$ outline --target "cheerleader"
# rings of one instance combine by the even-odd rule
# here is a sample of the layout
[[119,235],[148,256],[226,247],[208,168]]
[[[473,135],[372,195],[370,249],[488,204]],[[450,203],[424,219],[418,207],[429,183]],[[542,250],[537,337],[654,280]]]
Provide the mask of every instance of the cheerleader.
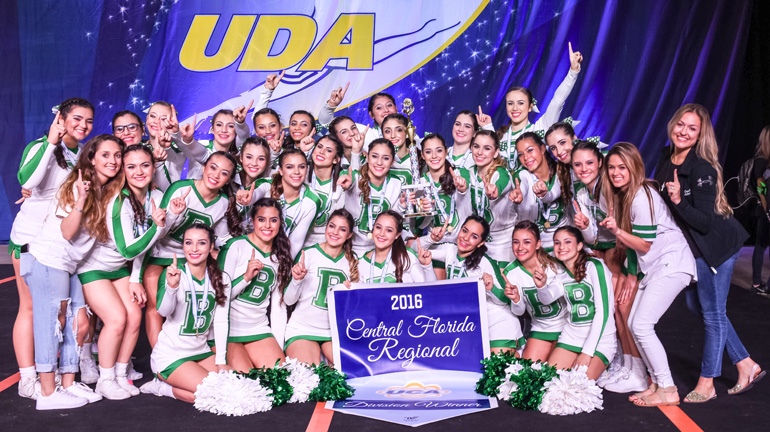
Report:
[[142,137],[144,126],[142,121],[138,114],[128,110],[118,111],[113,117],[112,122],[113,135],[114,135],[124,141],[126,146],[129,146],[142,143]]
[[277,159],[282,149],[282,140],[281,131],[283,127],[278,113],[272,109],[266,107],[255,111],[253,119],[255,135],[264,139],[268,144],[271,150],[271,167],[275,167]]
[[[356,123],[347,116],[335,117],[329,125],[328,129],[330,135],[342,144],[344,153],[341,164],[344,169],[351,168],[356,170],[360,169],[360,155],[363,148],[364,138],[368,132],[368,125],[365,129],[365,133],[361,134]],[[355,165],[350,164],[355,160]]]
[[28,272],[33,259],[28,252],[30,242],[38,236],[42,228],[51,203],[55,199],[57,191],[69,174],[76,162],[81,143],[90,133],[93,126],[94,108],[87,100],[79,98],[71,98],[61,103],[47,134],[41,138],[28,144],[23,153],[17,177],[21,187],[30,191],[32,195],[24,199],[13,223],[10,234],[10,240],[8,248],[14,270],[19,297],[19,308],[13,328],[13,345],[20,373],[18,392],[20,396],[35,399],[39,393],[39,386],[35,369],[35,356],[33,334],[33,308],[30,290],[22,275]]
[[539,226],[531,221],[525,220],[517,223],[514,229],[512,243],[515,260],[502,270],[505,282],[505,295],[511,300],[510,307],[515,315],[520,316],[527,312],[531,320],[531,328],[522,355],[522,358],[545,362],[554,348],[563,328],[567,321],[566,306],[562,298],[549,303],[542,300],[540,293],[546,282],[556,277],[558,269],[541,244]]
[[[101,395],[94,393],[86,384],[74,382],[74,375],[78,371],[79,347],[88,332],[88,321],[82,287],[75,273],[77,267],[91,249],[95,241],[105,241],[108,237],[105,214],[108,199],[118,193],[122,185],[121,160],[123,142],[111,135],[99,135],[88,142],[81,151],[77,162],[59,189],[56,199],[49,207],[49,213],[36,236],[29,245],[32,262],[22,275],[30,289],[33,301],[35,361],[41,384],[41,393],[37,400],[38,410],[74,408],[103,399]],[[57,364],[62,375],[61,389],[56,387],[54,376]]]
[[297,148],[301,150],[308,156],[313,147],[315,141],[313,137],[316,135],[315,118],[309,112],[302,110],[298,110],[291,114],[288,128],[288,132],[285,136],[283,148]]
[[556,163],[546,151],[546,145],[535,132],[524,132],[515,143],[522,168],[515,172],[516,186],[509,196],[510,200],[517,204],[519,218],[536,221],[540,228],[543,247],[549,251],[553,249],[553,234],[560,227],[570,223],[563,189],[569,188],[569,184],[562,184],[556,172]]
[[489,256],[496,261],[511,262],[511,252],[510,247],[507,243],[511,237],[513,226],[516,221],[516,217],[511,217],[512,207],[509,200],[503,198],[509,193],[511,186],[511,178],[505,166],[505,161],[500,155],[498,138],[494,133],[486,130],[482,130],[475,133],[471,148],[474,160],[474,166],[467,170],[461,169],[455,171],[455,185],[459,193],[458,198],[458,205],[471,209],[472,213],[485,219],[490,224],[490,236],[485,240]]
[[332,213],[325,227],[325,242],[304,248],[292,271],[293,279],[284,292],[284,300],[287,305],[297,304],[287,324],[285,350],[287,356],[311,364],[320,364],[322,354],[328,363],[334,363],[327,300],[328,294],[335,285],[348,281],[358,282],[358,262],[352,251],[352,241],[354,222],[353,216],[346,209],[337,209]]
[[[371,96],[368,103],[368,113],[375,125],[371,130],[367,128],[364,137],[363,151],[368,151],[372,142],[376,139],[384,137],[381,129],[383,125],[384,120],[387,116],[398,112],[396,102],[393,96],[387,93],[380,92]],[[328,101],[321,109],[318,116],[318,121],[322,124],[329,124],[331,129],[331,124],[334,119],[334,110],[342,101],[349,85],[349,82],[344,89],[340,88],[333,91]],[[358,130],[364,130],[364,125],[357,125]]]
[[607,194],[608,216],[600,223],[616,236],[617,242],[637,253],[640,270],[644,275],[630,313],[629,327],[642,357],[650,372],[652,384],[648,390],[636,394],[630,398],[637,406],[679,405],[679,396],[670,371],[665,351],[654,330],[655,325],[671,304],[680,291],[692,282],[696,274],[696,266],[694,258],[681,231],[673,219],[667,207],[651,182],[645,179],[642,157],[636,147],[629,143],[616,143],[608,154],[603,188]]
[[559,122],[554,124],[546,131],[544,140],[550,153],[556,160],[556,173],[562,185],[562,195],[564,203],[570,203],[576,195],[576,191],[582,187],[580,180],[572,169],[571,164],[571,156],[574,145],[578,143],[573,127],[568,122]]
[[[241,147],[237,158],[240,165],[231,187],[235,191],[236,197],[238,191],[247,189],[253,185],[259,179],[264,178],[270,174],[269,164],[271,151],[266,141],[259,137],[254,136],[248,138]],[[248,214],[250,209],[250,205],[241,205],[239,202],[238,206],[241,223],[242,233],[249,233],[252,229],[251,222]]]
[[416,243],[417,252],[407,248],[401,236],[403,228],[403,216],[394,210],[386,210],[378,215],[374,222],[372,232],[374,248],[363,254],[359,262],[359,273],[361,282],[372,283],[405,283],[435,281],[436,277],[432,267],[431,252],[420,247],[419,239]]
[[179,124],[177,118],[177,113],[173,105],[163,101],[157,101],[150,106],[145,122],[148,138],[147,144],[151,149],[156,161],[156,170],[153,180],[160,190],[164,191],[174,182],[180,180],[186,161],[186,157],[176,145],[173,138],[179,134]]
[[431,232],[429,245],[434,263],[438,263],[445,271],[448,279],[467,277],[473,277],[483,280],[486,291],[486,301],[489,326],[489,338],[492,352],[514,352],[524,341],[520,323],[509,307],[510,301],[504,291],[505,283],[497,266],[486,254],[485,240],[488,236],[490,230],[488,222],[479,216],[470,215],[460,228],[455,243],[442,242],[447,226],[435,227]]
[[[345,204],[342,198],[344,190],[338,183],[342,169],[341,161],[343,157],[343,148],[341,143],[327,134],[316,141],[308,162],[307,176],[306,183],[317,195],[321,202],[321,210],[312,225],[304,243],[305,248],[324,242],[326,225],[330,218],[330,214]],[[352,231],[353,226],[349,227]]]
[[396,150],[394,161],[390,170],[390,174],[401,180],[403,184],[412,184],[412,179],[411,162],[409,146],[412,144],[407,134],[408,120],[404,115],[397,113],[393,113],[384,118],[382,122],[382,127],[383,137],[391,142]]
[[469,169],[473,164],[473,157],[470,149],[471,143],[475,133],[479,128],[478,116],[468,110],[463,110],[456,115],[452,130],[452,137],[454,141],[450,152],[447,153],[447,158],[455,167]]
[[233,235],[240,233],[240,217],[234,196],[228,199],[226,186],[233,178],[237,164],[234,158],[229,153],[214,152],[203,165],[202,178],[195,180],[184,180],[173,183],[164,194],[159,208],[167,209],[184,205],[185,210],[178,215],[172,212],[167,215],[166,226],[169,233],[157,242],[148,257],[144,260],[142,281],[148,296],[145,311],[146,330],[151,346],[155,345],[162,323],[162,317],[157,313],[156,302],[156,295],[158,288],[158,279],[164,267],[169,265],[174,254],[183,255],[182,246],[184,230],[196,221],[209,225],[214,229],[218,242],[224,243]]
[[570,69],[567,76],[557,89],[544,114],[538,118],[534,124],[529,122],[528,114],[533,111],[538,112],[535,100],[530,90],[524,87],[518,86],[510,88],[505,96],[506,104],[506,112],[510,120],[508,124],[498,129],[497,134],[501,142],[501,153],[508,163],[509,169],[513,170],[519,168],[515,144],[523,132],[545,131],[553,124],[557,122],[567,98],[571,92],[580,71],[583,58],[581,53],[572,51],[571,43],[568,43],[569,51]]
[[279,161],[279,169],[271,179],[260,179],[249,188],[238,192],[238,203],[242,205],[251,205],[258,200],[264,197],[269,197],[280,202],[284,216],[284,229],[291,242],[291,255],[296,256],[302,248],[311,226],[321,215],[324,208],[322,201],[317,194],[305,185],[308,169],[307,160],[303,152],[297,149],[287,149],[280,154]]
[[213,336],[219,347],[225,347],[228,333],[231,291],[230,278],[220,270],[212,255],[215,241],[214,231],[210,226],[196,221],[184,229],[183,238],[184,263],[174,255],[170,266],[164,269],[160,277],[157,307],[158,313],[166,319],[151,354],[151,368],[158,378],[145,384],[141,388],[143,393],[165,396],[191,403],[195,403],[195,391],[210,372],[230,369],[227,363],[227,350],[223,348],[215,354],[206,342]]
[[[151,151],[141,144],[135,144],[124,149],[122,160],[127,187],[109,200],[105,215],[109,236],[104,242],[98,240],[77,270],[86,301],[92,311],[101,318],[104,324],[98,340],[99,352],[99,376],[95,391],[108,399],[121,400],[139,394],[139,389],[129,383],[127,375],[132,353],[139,335],[142,313],[141,308],[147,299],[144,289],[138,281],[138,271],[133,272],[134,280],[129,279],[130,272],[126,266],[128,260],[134,260],[134,269],[139,270],[144,255],[165,232],[165,210],[158,209],[155,203],[161,201],[163,194],[156,189],[150,190],[154,168],[154,162]],[[85,355],[92,355],[89,348]]]
[[[237,370],[246,372],[253,368],[272,367],[284,360],[283,345],[286,320],[286,308],[282,298],[284,289],[289,285],[293,263],[289,238],[285,233],[281,205],[276,199],[262,198],[255,203],[250,214],[254,228],[254,232],[233,239],[223,248],[218,257],[220,266],[233,282],[229,337],[227,347],[229,363]],[[218,340],[216,345],[218,353],[223,345]],[[272,310],[268,319],[268,306]]]

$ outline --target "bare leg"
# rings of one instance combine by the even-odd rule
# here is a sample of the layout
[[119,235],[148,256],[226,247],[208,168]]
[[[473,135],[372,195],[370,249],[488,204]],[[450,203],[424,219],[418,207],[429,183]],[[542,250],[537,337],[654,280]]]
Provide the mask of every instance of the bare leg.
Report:
[[147,295],[147,302],[145,306],[145,319],[146,331],[151,347],[154,347],[157,342],[158,336],[161,330],[163,322],[163,318],[157,311],[157,300],[158,280],[164,267],[157,265],[150,265],[144,270],[143,282]]
[[534,360],[543,362],[547,360],[550,354],[555,347],[556,341],[547,341],[532,338],[528,339],[521,358]]
[[19,308],[13,328],[13,344],[17,362],[19,368],[35,367],[34,352],[33,318],[32,299],[29,288],[20,274],[20,260],[11,255],[19,298]]

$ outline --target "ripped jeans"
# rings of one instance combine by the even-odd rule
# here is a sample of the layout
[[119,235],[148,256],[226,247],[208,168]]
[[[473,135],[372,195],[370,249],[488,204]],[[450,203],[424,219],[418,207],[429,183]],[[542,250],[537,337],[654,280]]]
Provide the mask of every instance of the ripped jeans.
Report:
[[[53,372],[57,367],[57,358],[60,373],[77,373],[79,365],[79,348],[76,341],[76,330],[75,321],[80,309],[86,306],[81,283],[76,275],[71,275],[65,271],[50,267],[41,263],[30,254],[23,254],[21,260],[31,260],[22,265],[22,276],[29,287],[33,302],[33,326],[36,369],[38,373]],[[59,319],[62,301],[67,301],[65,312],[65,324],[63,330]]]

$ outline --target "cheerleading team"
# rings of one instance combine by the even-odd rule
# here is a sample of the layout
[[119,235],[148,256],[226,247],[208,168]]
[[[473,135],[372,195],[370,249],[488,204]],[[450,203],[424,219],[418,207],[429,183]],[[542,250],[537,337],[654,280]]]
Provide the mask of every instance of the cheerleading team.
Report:
[[[490,350],[583,372],[608,390],[631,393],[630,402],[645,407],[678,404],[681,399],[655,326],[678,294],[697,278],[697,290],[688,291],[688,305],[703,318],[706,336],[700,378],[684,402],[704,402],[714,399],[724,349],[738,370],[738,381],[728,394],[739,394],[752,388],[766,373],[747,353],[725,313],[732,268],[746,234],[733,218],[725,198],[713,129],[707,112],[701,105],[687,104],[672,117],[668,131],[670,142],[655,170],[657,184],[645,178],[645,167],[638,149],[629,143],[616,143],[604,156],[596,140],[579,140],[571,123],[557,121],[580,71],[582,56],[570,48],[570,70],[542,116],[530,124],[529,113],[538,109],[529,89],[514,86],[504,96],[509,123],[495,132],[491,117],[479,110],[458,110],[452,124],[451,146],[436,132],[410,142],[410,120],[398,112],[394,96],[377,92],[367,100],[371,128],[346,116],[333,117],[349,87],[334,89],[319,115],[320,128],[308,110],[294,110],[286,124],[268,104],[284,73],[269,75],[256,100],[232,110],[219,110],[210,117],[212,140],[203,140],[196,115],[183,125],[173,104],[153,102],[144,119],[132,111],[119,111],[112,119],[112,135],[99,135],[84,144],[92,129],[94,107],[77,97],[60,104],[47,134],[26,147],[17,176],[25,198],[12,228],[10,249],[21,302],[12,337],[20,370],[19,395],[37,400],[39,410],[75,408],[100,399],[125,399],[141,392],[195,402],[196,390],[211,371],[272,368],[295,359],[308,364],[335,363],[328,299],[334,289],[356,289],[358,283],[424,283],[441,279],[474,278],[485,288]],[[81,350],[91,359],[89,312],[105,323],[98,338],[99,372],[95,390],[75,379]],[[153,379],[137,389],[129,364],[140,333],[143,306]],[[418,199],[402,187],[419,179],[429,186],[419,204],[435,213],[417,218],[405,217]],[[614,357],[628,372],[619,377],[604,373]]]

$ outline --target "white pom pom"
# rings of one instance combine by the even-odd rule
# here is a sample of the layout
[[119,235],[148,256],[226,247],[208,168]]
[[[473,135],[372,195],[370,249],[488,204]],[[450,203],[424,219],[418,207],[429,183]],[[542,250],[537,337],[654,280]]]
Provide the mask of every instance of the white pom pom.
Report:
[[593,380],[588,379],[586,374],[587,366],[581,366],[572,371],[558,370],[558,375],[544,385],[546,392],[539,408],[541,412],[553,415],[569,415],[603,409],[602,391]]
[[220,373],[212,372],[199,384],[195,393],[196,398],[194,406],[199,410],[213,413],[218,415],[241,416],[271,410],[273,400],[269,390],[261,385],[258,380],[253,380],[236,374],[232,371],[221,371]]
[[285,363],[282,367],[290,371],[290,375],[287,378],[288,383],[292,386],[293,390],[292,396],[288,402],[293,403],[297,402],[301,403],[307,401],[311,392],[319,385],[320,379],[313,369],[305,363],[301,362],[296,359],[287,357]]

